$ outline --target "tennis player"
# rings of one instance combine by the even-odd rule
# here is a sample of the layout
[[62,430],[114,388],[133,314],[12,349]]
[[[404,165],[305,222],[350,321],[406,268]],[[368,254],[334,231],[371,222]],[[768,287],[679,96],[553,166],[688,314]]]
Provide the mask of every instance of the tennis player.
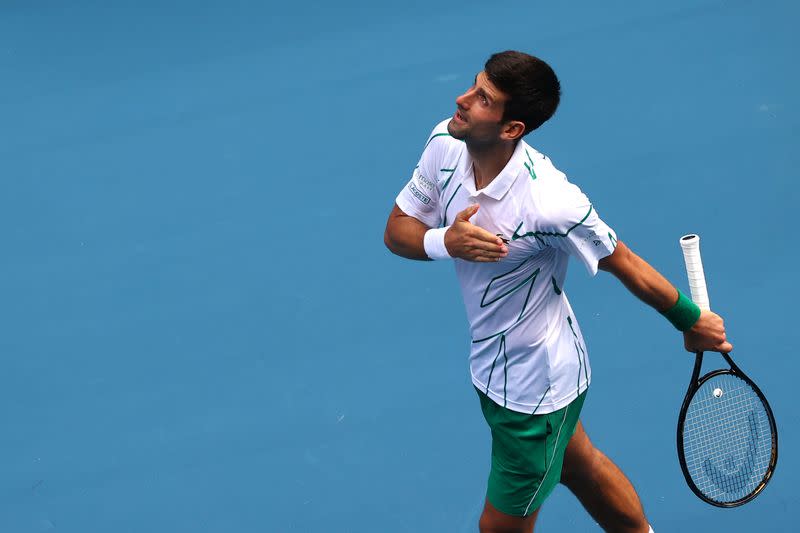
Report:
[[414,260],[454,260],[471,330],[470,370],[478,399],[492,435],[492,453],[486,500],[479,526],[482,533],[532,532],[541,505],[559,481],[568,487],[605,531],[640,533],[652,532],[635,490],[624,474],[591,443],[578,418],[592,377],[586,345],[564,289],[568,258],[574,255],[593,276],[600,269],[612,273],[637,297],[664,315],[683,334],[686,350],[731,351],[720,316],[700,309],[620,240],[577,186],[571,184],[549,159],[522,140],[552,116],[560,100],[560,84],[552,69],[541,60],[521,52],[509,51],[492,55],[469,89],[456,99],[456,114],[435,126],[408,184],[399,194],[386,226],[385,244],[393,253]]

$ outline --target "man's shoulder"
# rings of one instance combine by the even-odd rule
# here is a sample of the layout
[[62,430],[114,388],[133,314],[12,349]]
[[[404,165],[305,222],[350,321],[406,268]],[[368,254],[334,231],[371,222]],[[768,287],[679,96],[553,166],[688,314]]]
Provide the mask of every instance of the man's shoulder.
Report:
[[524,167],[530,178],[524,181],[527,192],[527,197],[533,204],[532,211],[539,219],[557,221],[576,208],[581,208],[587,201],[586,197],[577,185],[569,181],[565,173],[558,169],[548,156],[525,144]]
[[524,182],[526,187],[535,199],[545,200],[549,203],[554,200],[553,196],[559,196],[573,186],[568,180],[566,174],[557,168],[549,157],[522,141],[522,154],[518,161],[522,161],[520,171],[526,173],[529,179]]
[[566,174],[557,168],[548,156],[528,144],[523,140],[522,148],[524,155],[521,159],[533,182],[538,182],[537,185],[552,187],[562,186],[566,183],[568,183]]

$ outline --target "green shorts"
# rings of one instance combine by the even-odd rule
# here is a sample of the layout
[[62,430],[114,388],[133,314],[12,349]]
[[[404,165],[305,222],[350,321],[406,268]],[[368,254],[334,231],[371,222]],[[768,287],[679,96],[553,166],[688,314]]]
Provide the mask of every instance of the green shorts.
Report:
[[497,404],[476,388],[484,416],[491,430],[492,438],[492,458],[487,493],[487,498],[492,505],[503,513],[515,516],[526,516],[532,514],[542,503],[560,481],[564,454],[567,444],[574,432],[586,395],[586,390],[566,407],[552,413],[533,415],[512,411]]

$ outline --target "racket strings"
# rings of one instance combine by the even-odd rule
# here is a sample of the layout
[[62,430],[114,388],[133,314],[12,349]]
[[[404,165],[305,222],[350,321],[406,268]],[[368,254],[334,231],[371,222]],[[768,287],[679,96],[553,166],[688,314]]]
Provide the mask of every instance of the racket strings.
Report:
[[722,374],[713,377],[703,383],[693,396],[687,411],[683,427],[683,446],[687,469],[696,487],[710,499],[724,503],[743,499],[758,488],[769,470],[772,451],[772,438],[769,417],[760,398],[745,381],[732,374]]

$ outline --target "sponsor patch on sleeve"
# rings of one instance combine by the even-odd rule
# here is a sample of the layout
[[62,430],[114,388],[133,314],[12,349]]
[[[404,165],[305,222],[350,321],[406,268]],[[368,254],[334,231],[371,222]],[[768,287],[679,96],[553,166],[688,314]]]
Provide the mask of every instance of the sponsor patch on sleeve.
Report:
[[412,194],[421,202],[426,205],[431,202],[431,198],[418,189],[413,182],[409,182],[408,187]]
[[415,177],[419,184],[422,188],[428,191],[433,192],[435,188],[434,182],[427,178],[422,174],[418,172]]

